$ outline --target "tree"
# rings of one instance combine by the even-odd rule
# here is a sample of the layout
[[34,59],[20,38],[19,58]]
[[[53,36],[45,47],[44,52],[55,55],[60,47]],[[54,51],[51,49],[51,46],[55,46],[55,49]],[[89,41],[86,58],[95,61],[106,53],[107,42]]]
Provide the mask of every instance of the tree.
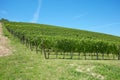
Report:
[[0,22],[8,22],[10,21],[4,18],[2,18],[1,17]]

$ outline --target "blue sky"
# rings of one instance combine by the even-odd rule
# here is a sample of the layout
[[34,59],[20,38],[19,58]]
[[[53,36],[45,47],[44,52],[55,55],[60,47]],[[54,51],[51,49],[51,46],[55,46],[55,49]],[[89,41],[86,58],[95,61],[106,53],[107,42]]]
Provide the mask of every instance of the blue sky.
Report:
[[32,22],[38,23],[55,25],[67,27],[80,29],[85,30],[93,31],[98,32],[110,34],[120,36],[120,0],[0,0],[0,18],[6,18],[9,20],[13,21]]

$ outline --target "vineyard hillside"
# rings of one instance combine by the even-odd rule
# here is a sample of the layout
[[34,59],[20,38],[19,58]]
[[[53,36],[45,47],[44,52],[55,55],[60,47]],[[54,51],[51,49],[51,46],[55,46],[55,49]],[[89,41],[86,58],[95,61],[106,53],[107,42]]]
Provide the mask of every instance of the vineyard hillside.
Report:
[[24,44],[29,48],[32,50],[36,50],[36,53],[41,52],[42,54],[43,52],[46,59],[50,58],[51,55],[55,55],[51,57],[54,58],[68,58],[73,59],[73,57],[79,59],[83,59],[84,56],[84,59],[118,59],[119,61],[120,57],[120,37],[106,34],[101,33],[93,32],[82,30],[68,28],[55,26],[42,24],[27,23],[19,22],[7,22],[9,21],[3,23],[6,28],[13,36],[18,38]]
[[[56,26],[41,24],[26,23],[16,22],[12,22],[4,21],[6,22],[2,22],[1,28],[3,31],[3,35],[1,36],[7,36],[10,42],[5,45],[9,45],[11,52],[9,55],[3,56],[0,57],[0,80],[120,80],[120,53],[120,37],[106,34],[87,31],[74,29],[67,28]],[[3,43],[1,39],[1,43]]]

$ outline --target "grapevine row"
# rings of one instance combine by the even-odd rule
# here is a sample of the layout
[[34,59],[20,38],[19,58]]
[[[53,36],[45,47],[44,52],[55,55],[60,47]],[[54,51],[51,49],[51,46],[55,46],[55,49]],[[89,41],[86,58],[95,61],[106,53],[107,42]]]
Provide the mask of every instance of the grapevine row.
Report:
[[[42,26],[35,24],[20,23],[12,22],[6,22],[4,24],[8,31],[16,37],[20,39],[20,41],[32,50],[35,48],[37,53],[38,53],[38,50],[42,50],[40,51],[43,52],[45,56],[45,58],[49,58],[49,55],[53,53],[53,51],[55,55],[58,56],[58,53],[63,53],[64,56],[64,58],[67,52],[69,54],[71,59],[72,59],[76,52],[80,57],[80,54],[84,54],[86,60],[87,55],[89,54],[93,55],[93,52],[96,57],[96,59],[100,59],[99,58],[100,53],[102,55],[102,59],[104,59],[104,55],[107,55],[112,54],[114,58],[116,55],[119,60],[120,58],[120,48],[119,44],[120,39],[118,36],[117,38],[114,36],[111,37],[110,35],[108,36],[103,35],[105,34],[99,34],[97,38],[95,34],[96,33],[92,33],[88,35],[87,33],[83,31],[82,32],[86,33],[84,34],[80,34],[80,31],[76,30],[69,29],[69,31],[68,32],[66,28],[60,28],[52,27]],[[58,30],[60,31],[55,31]],[[79,36],[82,35],[84,36]],[[114,39],[111,39],[112,38]]]

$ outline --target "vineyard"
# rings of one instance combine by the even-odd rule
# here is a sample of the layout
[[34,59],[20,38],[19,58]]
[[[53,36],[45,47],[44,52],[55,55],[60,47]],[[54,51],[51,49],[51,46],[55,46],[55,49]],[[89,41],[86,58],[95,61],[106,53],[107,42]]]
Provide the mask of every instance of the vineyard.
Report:
[[41,55],[43,54],[46,59],[52,59],[56,58],[65,59],[78,59],[93,60],[116,59],[120,60],[120,37],[115,36],[111,35],[94,32],[87,31],[74,29],[67,28],[55,26],[50,25],[38,24],[29,23],[17,22],[4,22],[4,25],[9,32],[16,38],[18,38],[21,42],[21,43],[25,45],[32,50],[35,50],[37,54],[38,53],[41,53]]

